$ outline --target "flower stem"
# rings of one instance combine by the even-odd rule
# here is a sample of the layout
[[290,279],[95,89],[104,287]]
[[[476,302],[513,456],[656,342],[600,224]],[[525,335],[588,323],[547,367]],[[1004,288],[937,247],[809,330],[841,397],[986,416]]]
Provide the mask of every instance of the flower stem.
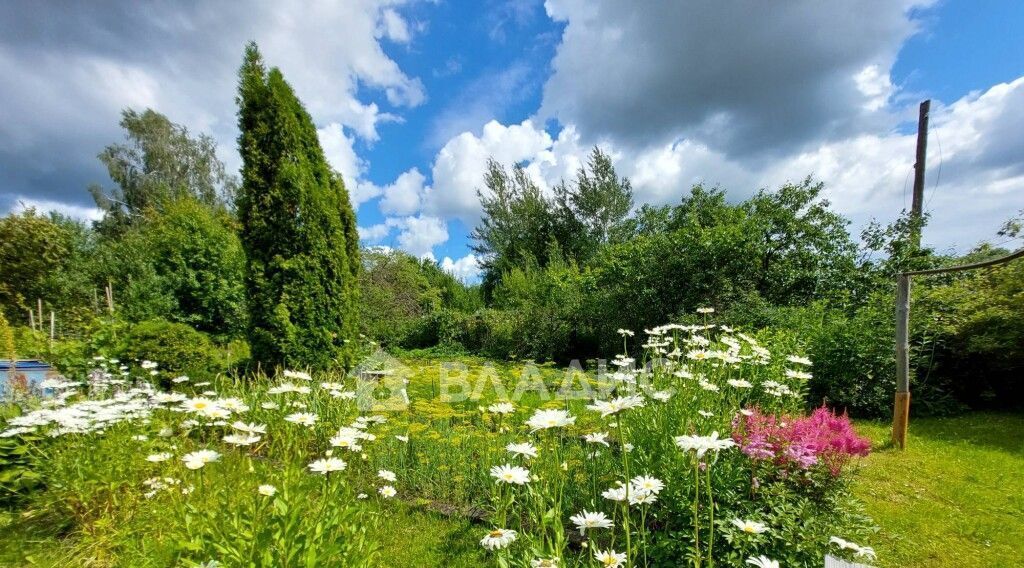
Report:
[[699,458],[695,458],[694,465],[694,488],[693,511],[694,529],[695,565],[698,568],[701,566],[701,552],[699,535],[700,533],[699,527],[700,523],[699,518],[699,500],[700,496],[699,487],[700,483],[699,468]]
[[715,529],[714,524],[714,503],[712,491],[711,474],[711,467],[709,462],[706,472],[706,487],[709,509],[709,525],[708,564],[711,568],[714,564],[713,550],[714,538],[714,533]]
[[624,433],[623,420],[621,415],[617,421],[625,479],[625,488],[624,517],[623,521],[626,541],[627,567],[632,568],[632,553],[629,516],[630,485],[629,461],[626,449],[626,441]]

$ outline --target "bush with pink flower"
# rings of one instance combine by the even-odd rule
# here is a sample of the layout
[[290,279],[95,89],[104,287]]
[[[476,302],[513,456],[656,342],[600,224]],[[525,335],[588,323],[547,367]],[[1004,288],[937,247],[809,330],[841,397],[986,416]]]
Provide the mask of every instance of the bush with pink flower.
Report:
[[870,448],[870,441],[855,432],[849,418],[845,413],[840,415],[823,406],[807,416],[797,417],[764,413],[755,408],[747,415],[738,415],[733,428],[733,438],[744,454],[757,461],[770,461],[787,471],[794,468],[805,470],[818,465],[825,467],[834,476],[838,476],[845,464],[854,456],[866,456]]

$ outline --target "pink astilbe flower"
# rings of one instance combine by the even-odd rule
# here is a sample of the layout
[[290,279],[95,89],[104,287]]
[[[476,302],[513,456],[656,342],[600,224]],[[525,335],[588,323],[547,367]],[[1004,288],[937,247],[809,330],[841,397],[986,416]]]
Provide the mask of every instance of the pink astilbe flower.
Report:
[[857,435],[847,415],[837,415],[825,407],[820,407],[807,417],[776,416],[762,413],[756,408],[747,416],[737,415],[733,425],[733,437],[744,454],[757,461],[772,461],[784,469],[792,467],[807,469],[820,463],[827,467],[832,476],[837,476],[845,464],[854,456],[866,456],[870,448],[870,441]]

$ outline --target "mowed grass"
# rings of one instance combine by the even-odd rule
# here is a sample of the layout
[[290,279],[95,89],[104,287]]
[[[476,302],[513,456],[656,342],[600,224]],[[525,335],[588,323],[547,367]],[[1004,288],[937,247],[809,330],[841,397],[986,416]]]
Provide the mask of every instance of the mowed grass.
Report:
[[1024,566],[1024,416],[986,413],[974,413],[958,417],[917,419],[912,417],[907,449],[901,452],[889,445],[890,427],[889,423],[861,421],[857,425],[858,431],[870,437],[876,446],[855,477],[854,490],[880,529],[872,543],[878,554],[878,565],[885,567],[999,567]]

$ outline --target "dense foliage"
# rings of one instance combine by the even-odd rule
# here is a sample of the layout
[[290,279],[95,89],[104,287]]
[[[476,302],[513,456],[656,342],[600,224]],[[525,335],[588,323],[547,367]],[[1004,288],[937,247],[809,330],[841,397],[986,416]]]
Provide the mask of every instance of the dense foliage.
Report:
[[239,147],[243,160],[242,185],[237,202],[242,241],[247,257],[246,282],[249,312],[249,338],[254,359],[274,367],[287,364],[320,368],[352,362],[346,344],[354,338],[358,328],[357,279],[360,268],[355,216],[340,176],[328,166],[311,119],[277,68],[266,69],[255,44],[249,44],[240,74],[239,97]]
[[127,143],[107,146],[98,156],[117,186],[108,193],[98,184],[88,188],[105,216],[96,225],[100,233],[111,236],[139,223],[144,213],[151,210],[162,211],[167,205],[184,198],[193,199],[211,208],[230,208],[238,180],[226,171],[224,164],[217,158],[215,141],[208,135],[191,136],[186,128],[171,122],[167,117],[150,109],[140,113],[131,109],[123,111],[121,125],[127,133]]
[[[483,271],[480,284],[461,283],[433,262],[395,251],[359,250],[355,218],[343,181],[326,163],[310,118],[278,70],[266,69],[254,45],[247,52],[239,84],[240,148],[245,166],[241,183],[226,171],[209,136],[192,133],[152,109],[123,111],[124,141],[108,145],[99,155],[114,186],[89,188],[105,217],[91,226],[56,214],[42,215],[30,209],[0,218],[0,307],[29,355],[61,357],[44,341],[52,310],[57,339],[91,342],[97,330],[113,328],[108,318],[134,324],[156,319],[188,325],[221,346],[245,337],[252,343],[255,363],[313,367],[352,364],[349,343],[361,333],[389,348],[471,352],[498,358],[564,362],[591,359],[617,346],[617,328],[645,329],[664,321],[694,321],[697,307],[712,307],[730,323],[755,329],[794,330],[815,364],[809,399],[863,415],[886,415],[894,386],[893,333],[894,274],[901,270],[969,262],[1006,253],[1005,249],[983,245],[961,257],[939,255],[910,243],[923,226],[904,215],[887,225],[872,223],[855,240],[845,220],[822,197],[823,185],[810,178],[728,200],[725,188],[695,185],[672,205],[635,205],[631,182],[618,174],[609,156],[596,147],[573,177],[545,190],[522,166],[489,162],[480,190],[482,217],[471,235]],[[1021,350],[1022,270],[1020,261],[990,270],[914,279],[911,347],[915,412],[950,412],[968,406],[1004,406],[1019,403],[1024,354]],[[1020,238],[1020,215],[1003,226],[1004,245]]]

